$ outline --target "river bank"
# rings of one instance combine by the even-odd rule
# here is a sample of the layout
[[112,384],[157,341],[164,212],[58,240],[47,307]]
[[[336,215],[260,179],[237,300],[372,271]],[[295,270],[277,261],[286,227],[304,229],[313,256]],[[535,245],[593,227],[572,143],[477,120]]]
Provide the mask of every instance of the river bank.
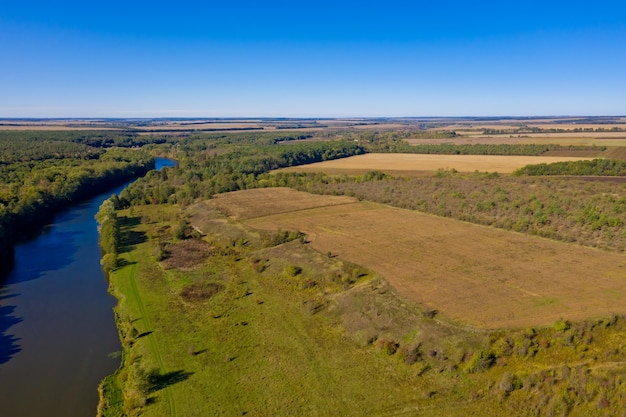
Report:
[[[120,344],[112,310],[117,301],[107,293],[108,286],[101,269],[97,227],[94,216],[103,200],[127,187],[128,183],[108,190],[58,213],[50,224],[46,225],[39,237],[15,245],[15,265],[6,277],[0,292],[0,415],[15,416],[86,416],[95,414],[98,401],[97,386],[104,376],[113,373],[119,364]],[[157,160],[156,168],[175,164],[171,161]]]

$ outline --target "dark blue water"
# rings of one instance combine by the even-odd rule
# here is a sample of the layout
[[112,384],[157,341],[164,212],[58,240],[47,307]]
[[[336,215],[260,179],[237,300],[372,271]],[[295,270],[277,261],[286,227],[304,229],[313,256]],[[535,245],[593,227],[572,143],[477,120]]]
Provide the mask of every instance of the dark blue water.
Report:
[[[120,344],[112,310],[117,301],[107,293],[107,284],[99,263],[101,254],[98,243],[97,225],[94,217],[101,203],[113,193],[119,193],[126,184],[81,203],[57,215],[52,224],[48,225],[37,238],[17,245],[15,249],[15,265],[0,290],[0,416],[14,417],[54,417],[95,416],[98,399],[97,388],[100,381],[118,367]],[[175,165],[174,161],[157,158],[156,169]]]

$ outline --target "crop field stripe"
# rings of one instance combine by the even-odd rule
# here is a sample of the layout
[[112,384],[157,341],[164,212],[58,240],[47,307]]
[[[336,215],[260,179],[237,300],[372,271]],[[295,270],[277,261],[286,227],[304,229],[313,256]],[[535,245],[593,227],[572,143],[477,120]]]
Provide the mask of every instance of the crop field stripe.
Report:
[[[144,332],[150,332],[146,337],[148,338],[150,347],[155,359],[158,363],[160,372],[165,374],[166,370],[159,351],[159,345],[156,339],[156,335],[153,331],[153,326],[145,308],[138,289],[136,279],[136,272],[137,266],[136,261],[132,253],[129,253],[130,266],[131,268],[129,276],[129,280],[131,285],[131,289],[144,322],[145,327]],[[169,416],[176,416],[175,403],[170,386],[163,388],[166,401],[167,401],[170,412]]]
[[450,155],[428,154],[380,153],[371,153],[344,158],[279,169],[277,172],[310,172],[345,173],[361,173],[376,170],[387,172],[401,172],[405,175],[409,172],[435,171],[439,169],[453,169],[463,172],[485,171],[490,172],[511,173],[517,169],[530,164],[549,163],[566,161],[589,160],[594,159],[589,157],[514,156],[490,155]]

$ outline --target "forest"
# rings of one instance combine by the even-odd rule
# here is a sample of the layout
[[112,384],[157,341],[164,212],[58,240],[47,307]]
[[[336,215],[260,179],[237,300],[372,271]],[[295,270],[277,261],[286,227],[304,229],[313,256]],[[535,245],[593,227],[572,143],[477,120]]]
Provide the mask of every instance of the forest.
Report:
[[120,147],[103,148],[103,141],[115,142],[116,138],[122,138],[117,133],[97,132],[1,132],[0,140],[0,269],[6,272],[13,263],[13,246],[19,239],[35,232],[50,219],[53,214],[60,209],[92,195],[97,190],[109,188],[124,181],[144,174],[154,166],[154,159],[145,151]]

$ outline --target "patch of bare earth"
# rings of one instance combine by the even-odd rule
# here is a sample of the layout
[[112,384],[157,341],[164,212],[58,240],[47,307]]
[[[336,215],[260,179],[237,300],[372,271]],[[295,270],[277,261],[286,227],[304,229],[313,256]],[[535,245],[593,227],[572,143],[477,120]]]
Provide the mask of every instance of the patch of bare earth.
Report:
[[[519,327],[550,324],[562,318],[574,320],[626,312],[626,257],[622,254],[612,253],[471,224],[366,202],[320,207],[289,212],[285,206],[279,207],[280,213],[272,214],[262,201],[275,201],[285,190],[264,189],[255,191],[255,200],[263,207],[264,215],[249,219],[245,223],[256,228],[266,230],[300,230],[307,233],[311,245],[322,253],[328,253],[380,273],[402,296],[457,321],[486,328]],[[225,208],[239,200],[225,194],[221,202]],[[311,201],[327,198],[309,194]],[[254,206],[247,209],[253,214]]]
[[210,252],[211,246],[207,243],[198,239],[190,239],[166,245],[164,248],[167,254],[166,260],[164,258],[163,264],[166,268],[189,269],[199,266],[206,259]]

